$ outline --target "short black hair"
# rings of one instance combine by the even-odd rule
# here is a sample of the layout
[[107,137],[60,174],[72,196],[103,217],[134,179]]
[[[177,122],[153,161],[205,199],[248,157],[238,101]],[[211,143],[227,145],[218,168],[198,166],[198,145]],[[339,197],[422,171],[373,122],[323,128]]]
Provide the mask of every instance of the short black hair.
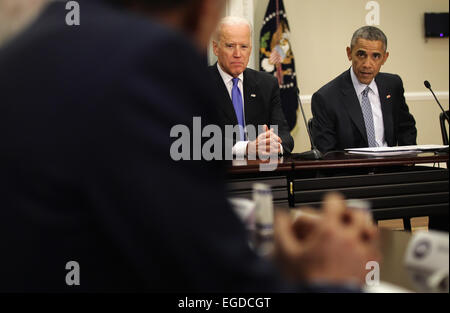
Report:
[[354,33],[351,40],[351,47],[353,50],[354,44],[355,46],[358,39],[363,39],[373,41],[380,41],[383,43],[385,52],[387,49],[387,38],[385,34],[384,34],[382,30],[374,26],[363,26],[354,32]]

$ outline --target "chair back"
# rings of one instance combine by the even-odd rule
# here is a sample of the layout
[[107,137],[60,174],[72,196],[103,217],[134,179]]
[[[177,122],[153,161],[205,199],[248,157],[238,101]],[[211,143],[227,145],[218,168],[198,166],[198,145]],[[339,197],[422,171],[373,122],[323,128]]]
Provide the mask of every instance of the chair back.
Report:
[[[448,145],[449,143],[449,134],[447,129],[448,123],[448,122],[445,117],[444,113],[440,113],[439,119],[440,121],[441,133],[442,135],[443,145]],[[447,117],[449,114],[449,110],[446,111]]]

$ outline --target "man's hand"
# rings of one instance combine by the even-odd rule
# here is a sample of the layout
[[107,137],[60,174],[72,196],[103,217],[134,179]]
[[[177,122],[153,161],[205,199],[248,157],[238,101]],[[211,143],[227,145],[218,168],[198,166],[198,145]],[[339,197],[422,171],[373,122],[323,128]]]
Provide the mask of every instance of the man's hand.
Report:
[[275,217],[275,256],[281,264],[282,269],[288,277],[292,279],[312,282],[317,281],[336,284],[345,283],[355,283],[360,285],[364,284],[367,272],[366,265],[368,261],[379,261],[380,257],[378,242],[378,230],[371,220],[369,213],[361,210],[352,210],[348,208],[342,196],[338,194],[330,194],[325,197],[322,214],[317,217],[301,217],[293,222],[288,214],[280,214]]
[[267,125],[264,125],[264,133],[260,134],[255,141],[249,142],[247,146],[247,156],[261,157],[262,156],[278,155],[281,151],[281,145],[282,141],[280,137],[279,137],[274,133],[274,129],[269,129]]

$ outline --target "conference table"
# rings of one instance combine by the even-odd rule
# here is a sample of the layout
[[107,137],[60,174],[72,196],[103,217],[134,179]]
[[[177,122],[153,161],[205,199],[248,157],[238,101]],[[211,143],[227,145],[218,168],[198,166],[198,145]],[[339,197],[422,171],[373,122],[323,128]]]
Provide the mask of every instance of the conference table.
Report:
[[[345,152],[333,152],[327,154],[322,160],[305,160],[297,159],[296,155],[263,161],[259,160],[234,160],[228,170],[227,185],[229,197],[251,199],[254,183],[263,183],[271,187],[275,207],[293,209],[306,206],[314,208],[319,208],[323,197],[326,193],[333,191],[341,192],[347,199],[355,199],[366,200],[371,206],[371,211],[375,220],[403,218],[405,229],[411,230],[410,218],[440,214],[448,216],[449,194],[449,176],[447,166],[449,159],[448,152],[433,152],[404,154],[392,156],[375,156],[349,153]],[[267,170],[261,165],[271,165],[271,170]]]

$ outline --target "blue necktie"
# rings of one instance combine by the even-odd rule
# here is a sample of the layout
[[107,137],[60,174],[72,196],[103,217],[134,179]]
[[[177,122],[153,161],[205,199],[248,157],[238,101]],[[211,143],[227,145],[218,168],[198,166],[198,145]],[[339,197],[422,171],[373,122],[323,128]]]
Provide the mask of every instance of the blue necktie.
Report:
[[375,147],[377,146],[375,136],[374,124],[373,119],[373,115],[370,100],[369,102],[368,93],[371,87],[367,86],[365,90],[362,93],[361,106],[365,124],[367,135],[368,143],[369,147]]
[[238,86],[239,78],[233,78],[232,80],[233,82],[233,86],[231,94],[232,94],[232,100],[237,119],[240,127],[240,141],[245,141],[245,134],[244,130],[245,128],[245,124],[243,110],[243,104],[241,92]]

